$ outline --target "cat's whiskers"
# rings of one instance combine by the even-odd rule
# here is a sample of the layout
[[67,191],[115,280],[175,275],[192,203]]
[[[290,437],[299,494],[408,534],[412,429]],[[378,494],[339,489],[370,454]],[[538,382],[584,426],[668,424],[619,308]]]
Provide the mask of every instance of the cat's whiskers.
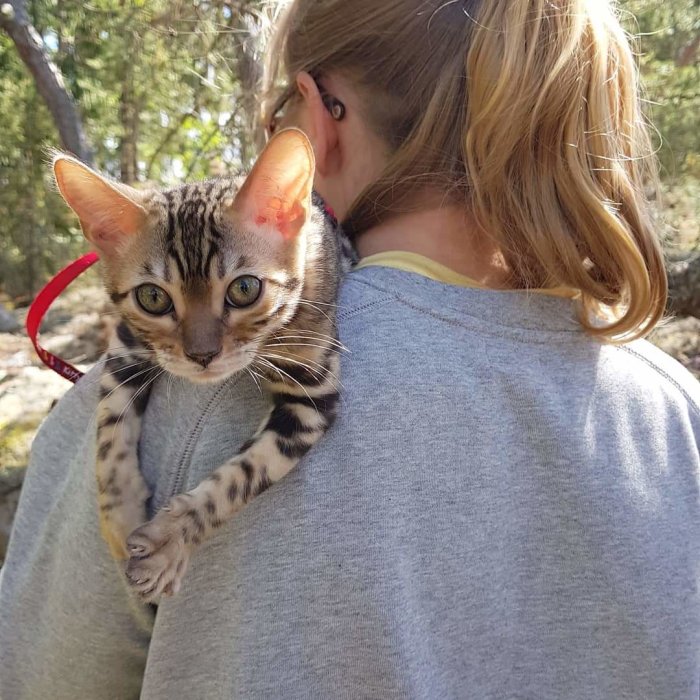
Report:
[[257,372],[253,369],[254,363],[252,363],[246,368],[248,369],[257,377],[262,381],[266,381],[266,378],[262,375]]
[[292,339],[317,340],[320,342],[326,342],[334,346],[343,351],[348,351],[348,349],[338,340],[326,334],[314,332],[315,333],[306,333],[306,331],[295,329],[285,329],[286,335],[280,335],[274,334],[269,338],[274,339]]
[[272,360],[277,359],[283,360],[291,364],[299,366],[306,370],[319,380],[326,381],[337,391],[342,390],[342,385],[336,375],[328,369],[317,363],[316,363],[321,370],[316,369],[305,363],[288,356],[283,356],[268,354],[262,356]]
[[[98,374],[96,377],[92,377],[91,379],[87,379],[85,376],[81,377],[80,382],[80,386],[93,386],[99,383],[102,379],[101,375]],[[128,367],[134,367],[140,363],[136,363]]]
[[337,391],[341,390],[342,386],[336,376],[329,370],[325,368],[321,371],[291,357],[272,355],[269,354],[262,357],[273,360],[278,359],[283,360],[291,364],[301,367],[312,374],[317,380],[327,382]]
[[291,335],[271,336],[270,340],[287,340],[285,339],[294,340],[315,341],[328,344],[323,346],[325,348],[334,348],[340,351],[349,351],[343,344],[338,341],[320,336],[307,336],[295,334]]
[[113,439],[114,437],[114,432],[121,421],[124,415],[129,408],[135,401],[140,394],[144,391],[160,376],[165,372],[165,370],[156,366],[151,369],[161,369],[155,376],[147,378],[126,404],[119,415],[113,430]]
[[114,350],[129,350],[134,353],[143,352],[148,352],[147,348],[142,348],[134,346],[124,345],[110,345],[107,352]]
[[333,350],[338,350],[332,346],[324,346],[311,343],[296,343],[298,342],[290,343],[283,342],[281,343],[269,343],[264,346],[267,348],[272,348],[277,347],[281,348],[292,347],[310,347],[315,348],[326,351]]
[[101,399],[102,402],[106,401],[112,394],[125,384],[131,381],[149,371],[155,368],[155,366],[151,366],[136,373],[130,376],[126,379],[113,388],[105,397]]
[[336,375],[323,365],[315,361],[298,354],[292,353],[288,353],[284,355],[279,355],[267,353],[261,353],[262,356],[274,359],[282,359],[304,367],[310,371],[314,371],[311,367],[300,361],[291,358],[300,358],[317,366],[321,371],[317,373],[323,372],[326,376],[330,376],[337,380]]
[[281,328],[279,332],[295,332],[299,333],[316,335],[331,338],[333,337],[327,334],[317,330],[308,328],[300,328],[291,326],[293,327],[285,327]]
[[256,360],[251,364],[255,365],[255,362],[261,361],[268,367],[276,372],[282,377],[282,376],[286,377],[292,381],[301,388],[310,401],[313,401],[307,390],[300,382],[290,375],[282,370],[267,359],[260,356],[257,356]]
[[105,366],[111,360],[117,360],[127,358],[132,358],[136,359],[143,358],[149,359],[153,356],[150,354],[126,353],[115,355],[109,355],[105,361]]
[[[131,355],[134,356],[147,356],[154,354],[151,350],[135,348],[130,348],[127,346],[112,346],[107,349],[107,356],[117,358]],[[124,351],[116,355],[112,353],[116,351]]]
[[296,303],[308,306],[314,309],[318,313],[324,316],[328,321],[333,322],[333,319],[324,311],[317,306],[316,303],[299,299]]
[[327,306],[337,308],[341,308],[341,306],[337,304],[333,303],[323,302],[316,300],[316,301],[305,299],[300,297],[299,301],[302,301],[319,305]]
[[114,370],[108,370],[106,366],[107,365],[103,366],[101,373],[97,376],[89,380],[84,377],[80,380],[81,385],[88,386],[93,386],[101,381],[102,376],[106,374],[113,375],[118,371],[124,369],[130,369],[146,362],[149,360],[143,360],[138,362],[127,365]]
[[130,364],[125,365],[121,365],[113,370],[106,367],[103,369],[104,374],[113,375],[118,373],[150,362],[149,360],[140,360]]
[[257,373],[252,370],[250,366],[246,366],[245,369],[251,377],[256,385],[259,391],[261,396],[263,395],[262,389],[258,381],[257,377],[261,377]]

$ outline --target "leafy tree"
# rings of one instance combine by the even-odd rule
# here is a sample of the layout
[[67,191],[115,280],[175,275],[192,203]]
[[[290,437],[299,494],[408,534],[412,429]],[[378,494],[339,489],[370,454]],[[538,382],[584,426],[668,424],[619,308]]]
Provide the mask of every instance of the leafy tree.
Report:
[[659,135],[659,157],[665,178],[689,175],[700,178],[700,131],[697,126],[700,107],[700,0],[625,0],[620,4],[625,13],[628,30],[638,38],[641,68],[646,87],[650,115]]
[[[265,0],[0,0],[0,112],[3,116],[3,133],[0,143],[0,291],[27,297],[84,245],[74,219],[52,189],[46,161],[46,148],[62,146],[93,160],[96,167],[126,182],[173,184],[247,166],[255,153],[255,134],[252,127],[255,89],[260,72],[256,38],[261,28],[257,13]],[[640,63],[647,90],[651,116],[659,131],[659,155],[667,181],[700,179],[700,132],[697,119],[700,109],[700,0],[619,0],[628,31],[639,37]],[[73,125],[79,139],[72,138],[56,109],[58,103],[73,108]],[[11,18],[27,18],[22,27],[11,26]]]
[[[125,182],[171,184],[248,166],[254,154],[251,99],[260,70],[252,36],[258,27],[254,3],[233,3],[227,0],[172,1],[160,0],[94,0],[88,4],[77,0],[27,0],[27,19],[36,31],[36,43],[46,60],[53,63],[80,109],[75,118],[83,123],[96,167]],[[33,293],[51,271],[71,257],[82,244],[82,237],[50,186],[45,149],[61,145],[77,152],[56,127],[58,121],[34,73],[29,73],[14,34],[0,34],[0,107],[6,118],[0,152],[0,286],[12,295]]]

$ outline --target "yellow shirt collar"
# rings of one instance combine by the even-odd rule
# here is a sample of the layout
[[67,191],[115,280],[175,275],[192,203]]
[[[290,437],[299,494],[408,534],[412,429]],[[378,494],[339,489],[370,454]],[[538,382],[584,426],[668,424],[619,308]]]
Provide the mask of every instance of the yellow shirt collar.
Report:
[[[379,266],[392,268],[417,274],[442,283],[462,287],[480,289],[490,289],[484,285],[469,277],[458,273],[451,269],[433,260],[422,255],[406,251],[395,250],[378,253],[366,257],[360,260],[354,269],[360,269],[372,266]],[[543,289],[530,289],[529,292],[564,297],[577,297],[578,291],[563,286]],[[491,290],[495,291],[523,291],[521,290]]]

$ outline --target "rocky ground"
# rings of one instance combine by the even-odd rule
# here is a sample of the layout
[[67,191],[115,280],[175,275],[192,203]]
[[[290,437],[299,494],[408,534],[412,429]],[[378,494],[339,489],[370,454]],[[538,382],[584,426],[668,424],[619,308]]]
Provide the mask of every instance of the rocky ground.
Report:
[[[69,382],[45,367],[38,358],[24,331],[25,309],[10,311],[6,307],[0,317],[0,564],[3,559],[12,519],[16,506],[32,440],[39,425],[57,399],[71,386]],[[114,323],[113,309],[91,272],[92,277],[75,288],[71,288],[58,299],[47,315],[40,338],[44,347],[82,369],[88,368],[103,353],[110,324]],[[680,361],[700,378],[700,319],[688,317],[668,321],[654,333],[652,340]]]
[[[24,325],[27,309],[9,310],[0,300],[4,313],[0,313],[0,564],[3,559],[10,528],[28,459],[31,442],[39,425],[57,399],[72,385],[44,366],[37,356],[24,330]],[[84,370],[90,367],[104,350],[109,326],[114,318],[109,302],[97,282],[93,279],[63,293],[48,312],[41,330],[41,342],[45,348]]]

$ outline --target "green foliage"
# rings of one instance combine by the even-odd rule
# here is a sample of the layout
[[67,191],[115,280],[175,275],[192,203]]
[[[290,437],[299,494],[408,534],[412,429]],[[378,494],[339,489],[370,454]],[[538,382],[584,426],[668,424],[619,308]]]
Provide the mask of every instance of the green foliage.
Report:
[[24,67],[16,56],[15,48],[7,37],[0,34],[0,112],[3,116],[3,136],[0,140],[0,287],[11,294],[25,295],[34,291],[37,284],[54,265],[54,260],[61,260],[71,256],[78,248],[80,236],[73,230],[65,207],[53,190],[48,174],[43,149],[45,145],[57,143],[52,120]]
[[649,114],[658,133],[658,154],[662,167],[662,177],[674,178],[686,175],[700,178],[700,133],[698,117],[700,110],[700,0],[624,0],[621,4],[628,31],[636,36],[640,52],[640,63],[649,103]]
[[[116,177],[142,183],[173,184],[247,166],[255,150],[251,132],[251,62],[244,60],[243,47],[257,27],[254,11],[264,0],[88,0],[25,0],[30,17],[79,106],[86,132],[95,153],[95,166]],[[74,218],[53,190],[46,162],[45,149],[61,145],[50,115],[11,40],[0,31],[0,112],[4,124],[0,141],[0,292],[27,296],[35,292],[46,278],[85,246]],[[620,8],[630,33],[639,36],[640,61],[652,118],[660,134],[659,153],[666,181],[700,177],[700,61],[700,0],[620,0]]]
[[[222,0],[175,2],[169,0],[27,0],[27,10],[78,105],[95,157],[95,166],[117,178],[138,183],[176,184],[187,179],[201,179],[224,170],[235,171],[249,165],[254,149],[249,123],[251,101],[242,86],[239,67],[243,41],[250,38],[248,29],[256,27],[251,7]],[[61,145],[48,111],[11,40],[0,31],[0,112],[3,116],[3,136],[0,140],[0,290],[13,295],[31,295],[52,273],[84,247],[75,219],[52,188],[46,155],[47,149]]]

